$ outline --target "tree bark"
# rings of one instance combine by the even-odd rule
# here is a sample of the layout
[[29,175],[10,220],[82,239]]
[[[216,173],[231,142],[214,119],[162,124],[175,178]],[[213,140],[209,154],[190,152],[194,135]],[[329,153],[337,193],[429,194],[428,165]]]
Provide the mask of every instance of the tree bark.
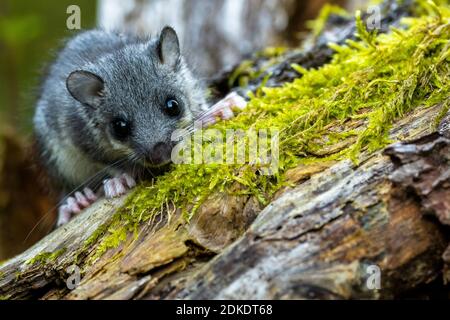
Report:
[[[304,31],[305,22],[316,17],[319,10],[324,4],[325,0],[304,1],[286,0],[273,1],[269,0],[254,0],[242,1],[224,0],[218,1],[200,0],[194,1],[172,0],[147,0],[143,1],[127,0],[114,1],[108,0],[101,0],[99,4],[99,24],[107,29],[112,29],[146,35],[155,34],[161,30],[164,25],[169,25],[175,28],[180,38],[182,50],[189,62],[201,76],[210,76],[215,74],[224,67],[238,63],[243,57],[268,46],[298,45],[298,32]],[[346,2],[342,0],[333,0],[333,2],[342,4]]]
[[[240,197],[228,197],[218,194],[216,198],[206,201],[191,223],[186,223],[176,211],[140,228],[137,237],[131,234],[117,249],[110,250],[97,260],[92,260],[95,253],[95,242],[88,246],[82,244],[102,225],[125,200],[101,201],[65,226],[53,232],[33,247],[0,267],[0,295],[4,298],[58,298],[77,299],[178,298],[201,299],[224,298],[244,299],[263,298],[387,298],[412,296],[427,286],[436,282],[442,283],[442,275],[448,282],[448,249],[443,261],[443,255],[448,243],[443,225],[450,222],[450,140],[443,135],[430,130],[429,121],[442,107],[438,105],[432,108],[421,109],[409,114],[392,129],[391,138],[406,137],[409,141],[395,144],[385,150],[366,156],[360,166],[347,161],[318,166],[299,166],[287,174],[298,186],[280,191],[275,200],[261,212],[256,200]],[[377,266],[381,273],[381,290],[372,290],[367,286],[369,266]],[[75,264],[82,269],[81,283],[72,291],[65,284],[72,274],[67,268]],[[258,213],[257,217],[248,230],[244,231]],[[53,253],[63,250],[51,257],[42,253]]]
[[[263,209],[255,198],[249,196],[216,194],[204,202],[189,224],[182,218],[180,209],[168,205],[156,219],[137,227],[137,231],[126,235],[111,249],[101,256],[97,255],[98,245],[115,212],[119,210],[126,198],[100,201],[66,225],[54,231],[31,248],[0,266],[0,298],[9,299],[39,298],[44,299],[210,299],[231,298],[235,299],[358,298],[393,298],[442,297],[448,295],[450,252],[447,233],[450,215],[450,116],[445,117],[436,131],[429,125],[449,102],[443,101],[432,107],[415,109],[394,124],[389,137],[397,142],[384,150],[362,154],[362,160],[358,165],[348,160],[298,166],[288,171],[286,177],[296,187],[286,187],[278,192],[270,204]],[[324,64],[331,53],[315,46],[311,49]],[[315,58],[306,51],[304,65]],[[76,282],[79,270],[81,283]]]

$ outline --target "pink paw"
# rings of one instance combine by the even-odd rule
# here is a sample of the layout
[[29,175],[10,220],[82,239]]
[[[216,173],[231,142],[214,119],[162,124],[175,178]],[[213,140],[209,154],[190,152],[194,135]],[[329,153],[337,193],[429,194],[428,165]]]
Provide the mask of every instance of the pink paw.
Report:
[[233,107],[236,107],[242,110],[246,107],[247,103],[245,99],[233,91],[232,93],[228,94],[225,98],[221,100],[211,107],[211,111],[205,119],[203,119],[203,125],[207,126],[216,123],[216,118],[218,117],[223,120],[227,120],[233,118],[234,114],[232,110]]
[[93,191],[89,188],[85,188],[82,192],[78,191],[72,196],[67,198],[65,203],[59,207],[58,213],[58,217],[57,226],[59,227],[69,222],[71,218],[75,215],[79,213],[84,209],[88,207],[96,201],[97,197]]
[[136,186],[135,180],[128,174],[125,173],[119,176],[109,179],[107,179],[103,182],[104,186],[105,198],[113,198],[121,196],[125,194],[129,190]]

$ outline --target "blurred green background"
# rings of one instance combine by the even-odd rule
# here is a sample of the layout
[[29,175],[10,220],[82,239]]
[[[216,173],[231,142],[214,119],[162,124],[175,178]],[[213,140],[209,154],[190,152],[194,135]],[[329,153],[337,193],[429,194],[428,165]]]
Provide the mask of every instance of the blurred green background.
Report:
[[12,127],[25,134],[31,132],[31,121],[42,72],[60,47],[64,38],[73,35],[80,31],[67,29],[66,21],[70,14],[66,14],[69,5],[78,5],[81,10],[81,29],[87,29],[95,26],[96,18],[96,0],[52,0],[40,1],[18,0],[0,0],[0,128],[7,125]]

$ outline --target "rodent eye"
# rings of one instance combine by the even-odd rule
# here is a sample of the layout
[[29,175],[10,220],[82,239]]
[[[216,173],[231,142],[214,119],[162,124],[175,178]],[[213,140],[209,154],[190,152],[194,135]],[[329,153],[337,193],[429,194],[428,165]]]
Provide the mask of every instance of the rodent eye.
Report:
[[174,99],[170,98],[166,100],[164,108],[165,111],[168,115],[173,117],[178,116],[180,115],[181,111],[180,105],[178,101]]
[[112,125],[113,133],[114,135],[117,139],[122,140],[126,138],[130,135],[131,131],[131,126],[129,122],[121,118],[116,118],[112,121]]

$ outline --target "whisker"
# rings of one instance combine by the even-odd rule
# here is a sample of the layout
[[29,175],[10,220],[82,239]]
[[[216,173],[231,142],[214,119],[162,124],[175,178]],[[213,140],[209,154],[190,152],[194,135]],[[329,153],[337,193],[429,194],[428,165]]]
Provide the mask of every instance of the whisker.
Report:
[[190,121],[185,124],[187,125],[180,128],[182,129],[186,129],[194,127],[195,123],[202,120],[206,119],[209,116],[213,114],[219,110],[213,107],[215,106],[213,106],[207,110],[196,115],[193,120]]
[[[112,167],[121,165],[127,161],[128,161],[128,155],[127,157],[120,159],[112,164],[107,166],[85,181],[71,191],[65,196],[53,207],[44,214],[38,221],[30,231],[27,235],[23,242],[25,243],[33,233],[36,229],[49,215],[52,212],[60,206],[71,196],[78,190],[84,186],[89,184],[91,182],[97,178],[102,174],[104,174],[106,170],[111,169]],[[101,182],[96,185],[97,189],[100,186]]]
[[[136,169],[137,163],[140,159],[136,154],[132,153],[132,154],[118,160],[112,164],[102,169],[94,175],[85,181],[68,193],[53,207],[41,217],[28,234],[23,242],[26,242],[36,229],[44,220],[48,218],[49,214],[60,206],[71,196],[78,190],[94,181],[99,178],[102,174],[106,174],[106,171],[114,167],[118,167],[126,163],[130,163],[133,165],[131,169],[133,176],[137,174],[141,177],[141,172]],[[188,136],[197,131],[196,122],[201,121],[205,119],[212,114],[218,110],[212,107],[207,110],[196,115],[196,117],[192,120],[185,124],[187,126],[180,128],[186,130],[186,134],[185,134],[179,138],[183,139]],[[152,170],[148,168],[147,162],[144,159],[144,170],[151,175],[154,179],[156,178]],[[99,181],[94,184],[94,192],[100,187],[103,182]]]

